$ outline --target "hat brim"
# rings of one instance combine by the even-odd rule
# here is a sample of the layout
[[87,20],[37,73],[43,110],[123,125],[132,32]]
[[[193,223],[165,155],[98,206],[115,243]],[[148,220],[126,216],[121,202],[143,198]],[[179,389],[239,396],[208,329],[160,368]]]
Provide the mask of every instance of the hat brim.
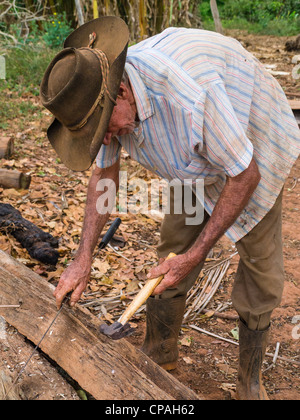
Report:
[[[71,131],[58,120],[54,119],[47,132],[48,138],[52,146],[63,163],[70,169],[74,171],[84,171],[90,168],[98,153],[102,144],[109,123],[113,105],[109,106],[109,105],[102,109],[98,106],[93,114],[85,126],[79,130]],[[94,153],[91,153],[91,146],[94,140],[95,142]],[[101,130],[95,139],[96,132]]]
[[[96,157],[100,149],[107,131],[114,105],[106,93],[102,106],[99,104],[94,112],[87,122],[82,128],[72,132],[55,118],[47,132],[48,137],[51,144],[64,164],[70,169],[74,171],[84,171],[90,168]],[[107,84],[110,95],[115,99],[117,98],[125,66],[128,45],[129,35],[128,27],[122,19],[114,17],[103,17],[87,23],[76,30],[66,39],[64,46],[76,48],[87,47],[89,40],[89,35],[94,32],[97,36],[93,48],[101,49],[107,56],[110,65],[110,69]]]

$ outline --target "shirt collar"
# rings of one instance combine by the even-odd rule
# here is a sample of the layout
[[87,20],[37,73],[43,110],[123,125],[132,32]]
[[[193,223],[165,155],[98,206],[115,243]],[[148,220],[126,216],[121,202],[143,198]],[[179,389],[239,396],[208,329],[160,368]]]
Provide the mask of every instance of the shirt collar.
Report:
[[138,116],[140,121],[143,122],[154,114],[154,110],[152,102],[147,91],[147,89],[143,81],[138,73],[134,67],[134,66],[127,62],[125,66],[125,69],[129,77],[132,89],[136,103]]

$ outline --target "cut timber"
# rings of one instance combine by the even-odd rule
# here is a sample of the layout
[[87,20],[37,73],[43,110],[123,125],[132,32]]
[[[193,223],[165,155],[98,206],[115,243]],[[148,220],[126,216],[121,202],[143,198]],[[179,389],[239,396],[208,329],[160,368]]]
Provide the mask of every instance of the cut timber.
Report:
[[14,151],[14,142],[13,138],[5,137],[0,137],[0,159],[3,158],[7,159],[10,158]]
[[289,100],[289,103],[294,114],[299,127],[300,129],[300,101],[298,100]]
[[[56,322],[41,344],[41,350],[45,353],[70,375],[82,388],[98,400],[194,400],[199,398],[196,394],[162,369],[124,339],[116,342],[98,332],[101,322],[87,310],[79,306],[72,309],[65,305]],[[57,313],[55,301],[52,295],[53,287],[49,283],[2,251],[0,251],[0,305],[9,305],[19,303],[20,299],[22,303],[21,308],[0,309],[0,315],[33,343],[37,344],[47,329]]]
[[23,189],[28,189],[30,185],[31,181],[31,176],[24,173],[16,170],[12,170],[0,169],[0,186],[4,188]]
[[300,110],[300,100],[289,100],[290,107],[291,107],[293,111],[296,110]]

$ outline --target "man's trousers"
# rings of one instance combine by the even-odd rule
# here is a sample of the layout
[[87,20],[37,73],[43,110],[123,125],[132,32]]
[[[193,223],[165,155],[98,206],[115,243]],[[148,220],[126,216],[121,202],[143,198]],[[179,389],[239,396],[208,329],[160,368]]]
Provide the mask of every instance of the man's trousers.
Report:
[[[245,321],[250,330],[264,330],[269,327],[272,311],[280,304],[282,296],[284,283],[284,271],[282,241],[282,191],[274,206],[255,228],[238,242],[236,244],[240,259],[232,293],[232,302],[241,319]],[[165,257],[171,252],[178,254],[183,254],[192,246],[209,220],[209,215],[205,212],[203,223],[190,226],[186,224],[186,218],[191,216],[184,213],[174,215],[174,192],[171,188],[170,199],[171,212],[165,216],[161,229],[161,239],[157,249],[159,258]],[[186,294],[196,281],[203,266],[202,262],[175,288],[167,290],[157,298],[166,299]]]

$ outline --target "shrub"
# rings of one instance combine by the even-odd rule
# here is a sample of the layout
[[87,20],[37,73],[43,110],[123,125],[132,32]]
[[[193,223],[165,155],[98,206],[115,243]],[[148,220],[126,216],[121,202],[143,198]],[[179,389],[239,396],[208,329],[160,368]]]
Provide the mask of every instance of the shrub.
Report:
[[67,37],[72,31],[71,27],[67,21],[66,14],[58,15],[55,13],[52,19],[46,21],[43,25],[45,32],[42,37],[45,42],[49,47],[54,48],[61,47],[64,41]]

